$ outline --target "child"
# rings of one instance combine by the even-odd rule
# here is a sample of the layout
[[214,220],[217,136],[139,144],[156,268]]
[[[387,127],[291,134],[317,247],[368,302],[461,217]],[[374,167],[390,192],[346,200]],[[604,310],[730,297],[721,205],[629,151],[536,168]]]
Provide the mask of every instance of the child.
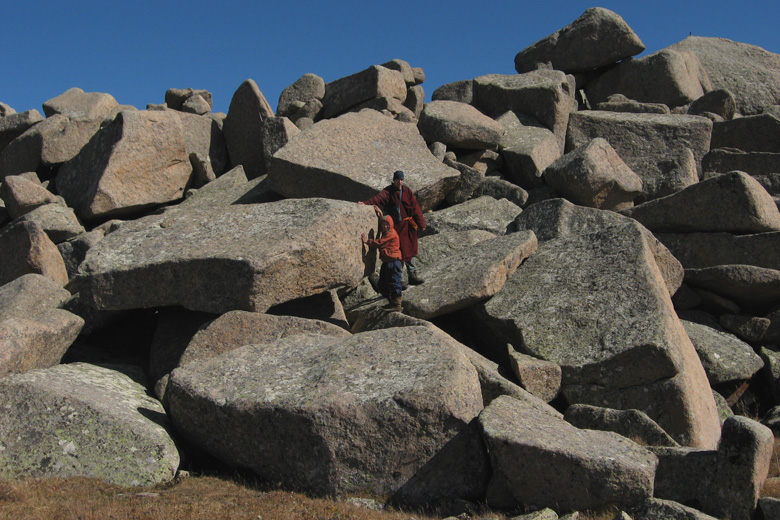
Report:
[[380,287],[386,288],[386,295],[390,303],[383,308],[389,312],[402,312],[402,289],[401,285],[402,275],[402,260],[399,237],[394,228],[393,219],[388,216],[380,216],[380,232],[378,238],[366,240],[366,234],[361,234],[362,243],[373,248],[378,248],[382,265],[380,269]]

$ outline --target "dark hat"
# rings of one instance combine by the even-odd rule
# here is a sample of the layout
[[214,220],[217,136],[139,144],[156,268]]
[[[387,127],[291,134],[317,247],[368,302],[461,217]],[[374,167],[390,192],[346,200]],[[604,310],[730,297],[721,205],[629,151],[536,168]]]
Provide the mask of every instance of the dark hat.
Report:
[[398,170],[394,172],[393,176],[393,180],[399,180],[397,179],[403,180],[404,178],[404,172],[400,170]]

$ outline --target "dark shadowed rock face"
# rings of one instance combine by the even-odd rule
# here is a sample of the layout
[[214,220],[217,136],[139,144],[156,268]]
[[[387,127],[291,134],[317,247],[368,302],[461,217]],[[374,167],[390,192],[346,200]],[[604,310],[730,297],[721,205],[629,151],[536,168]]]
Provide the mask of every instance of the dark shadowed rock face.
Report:
[[251,468],[265,479],[298,488],[327,493],[368,491],[382,494],[396,491],[477,415],[483,406],[477,372],[450,337],[427,327],[398,327],[341,338],[321,335],[301,334],[263,345],[249,345],[205,362],[189,364],[173,372],[167,391],[171,416],[177,428],[187,437],[231,465]]

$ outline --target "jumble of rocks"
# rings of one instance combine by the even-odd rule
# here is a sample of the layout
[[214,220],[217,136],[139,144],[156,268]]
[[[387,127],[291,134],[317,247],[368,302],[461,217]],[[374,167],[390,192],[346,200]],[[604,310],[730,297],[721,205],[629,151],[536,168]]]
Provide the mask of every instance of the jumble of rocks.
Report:
[[[262,480],[317,494],[384,497],[388,503],[463,513],[471,502],[546,519],[616,504],[623,518],[766,518],[780,518],[776,499],[760,497],[772,457],[780,393],[780,55],[727,39],[692,37],[643,57],[644,44],[619,15],[594,7],[562,29],[516,54],[514,75],[492,74],[442,85],[425,104],[424,71],[398,58],[329,82],[309,72],[282,92],[275,112],[253,79],[237,87],[227,114],[212,112],[212,94],[203,89],[169,89],[163,102],[140,110],[120,104],[109,94],[72,89],[23,114],[0,105],[0,479],[90,476],[127,486],[168,483],[179,471],[217,460],[226,467],[252,471]],[[404,170],[430,224],[421,236],[418,263],[427,281],[404,290],[404,312],[385,312],[377,281],[378,255],[362,246],[359,235],[378,233],[374,209],[358,204],[387,185],[394,170]]]

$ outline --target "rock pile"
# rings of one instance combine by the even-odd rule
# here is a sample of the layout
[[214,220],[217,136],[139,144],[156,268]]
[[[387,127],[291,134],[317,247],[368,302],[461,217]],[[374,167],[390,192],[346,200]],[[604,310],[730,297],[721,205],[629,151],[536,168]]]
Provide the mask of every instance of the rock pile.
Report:
[[[208,90],[169,89],[163,102],[140,110],[121,105],[109,94],[70,90],[21,115],[0,105],[0,478],[91,476],[128,486],[169,482],[182,466],[212,462],[253,471],[262,479],[313,493],[383,495],[390,503],[462,512],[468,500],[510,510],[549,508],[551,515],[615,504],[635,518],[752,518],[768,471],[780,394],[780,55],[724,39],[692,37],[642,58],[643,42],[617,14],[593,7],[568,26],[516,54],[516,75],[493,74],[444,85],[424,104],[424,71],[397,59],[330,82],[308,72],[282,92],[275,112],[251,78],[237,88],[227,114],[214,114]],[[383,188],[400,168],[427,215],[418,262],[428,281],[404,291],[404,313],[386,312],[377,286],[377,254],[362,247],[360,235],[378,233],[374,209],[356,204]],[[761,499],[765,516],[778,509],[772,499]],[[732,409],[750,412],[765,424],[732,413]]]

